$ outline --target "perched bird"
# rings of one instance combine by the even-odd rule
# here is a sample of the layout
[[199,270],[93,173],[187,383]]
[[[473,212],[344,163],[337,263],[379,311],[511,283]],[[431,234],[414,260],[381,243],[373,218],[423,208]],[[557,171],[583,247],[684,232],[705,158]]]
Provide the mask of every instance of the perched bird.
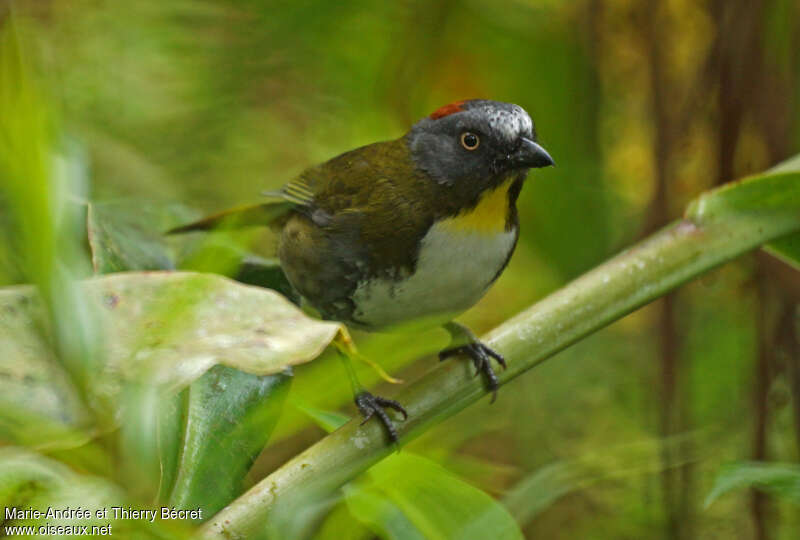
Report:
[[[323,316],[364,330],[383,330],[415,321],[448,329],[454,342],[438,356],[443,359],[460,353],[469,356],[496,396],[497,380],[490,359],[505,367],[505,360],[453,319],[476,303],[505,268],[515,248],[519,233],[516,201],[529,169],[554,165],[551,156],[536,141],[534,126],[527,112],[515,104],[486,100],[465,100],[443,106],[415,124],[408,133],[395,140],[380,142],[352,150],[307,170],[272,195],[276,200],[221,213],[170,232],[183,232],[212,229],[226,222],[233,226],[270,225],[280,227],[278,254],[282,269],[291,285]],[[362,390],[356,392],[356,404],[366,420],[377,414],[395,441],[398,435],[384,408],[389,407],[407,415],[400,404]]]

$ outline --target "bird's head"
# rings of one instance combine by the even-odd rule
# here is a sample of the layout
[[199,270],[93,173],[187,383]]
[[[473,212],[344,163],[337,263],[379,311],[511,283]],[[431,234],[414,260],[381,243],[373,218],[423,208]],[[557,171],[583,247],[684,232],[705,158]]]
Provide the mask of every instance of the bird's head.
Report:
[[512,175],[519,174],[524,175],[528,169],[553,165],[553,160],[546,150],[536,142],[536,136],[533,124],[527,112],[518,105],[488,100],[465,100],[445,105],[415,124],[406,136],[414,163],[438,182],[450,186],[458,186],[468,182],[484,190],[496,185]]

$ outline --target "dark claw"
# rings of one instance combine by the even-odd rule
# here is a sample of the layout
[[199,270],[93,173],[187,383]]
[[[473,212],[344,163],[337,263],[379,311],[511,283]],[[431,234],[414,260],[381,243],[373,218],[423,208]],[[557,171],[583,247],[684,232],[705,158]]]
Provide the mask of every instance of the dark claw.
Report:
[[485,345],[481,344],[481,346],[487,354],[493,358],[505,369],[507,368],[506,362],[503,356],[498,353]]
[[488,389],[492,392],[491,404],[495,402],[497,395],[497,390],[499,385],[497,377],[491,365],[491,358],[494,358],[505,370],[507,366],[504,357],[479,341],[444,350],[439,353],[440,362],[450,357],[463,354],[470,357],[476,369],[475,377],[482,373],[486,375]]
[[445,350],[439,352],[439,361],[443,361],[450,357],[462,354],[467,354],[464,346],[459,346],[461,347],[457,347]]
[[398,442],[398,434],[391,420],[383,408],[387,407],[403,414],[404,420],[408,418],[407,412],[397,401],[377,396],[365,391],[363,391],[355,396],[355,402],[364,419],[361,424],[362,425],[375,415],[376,415],[385,427],[392,442]]

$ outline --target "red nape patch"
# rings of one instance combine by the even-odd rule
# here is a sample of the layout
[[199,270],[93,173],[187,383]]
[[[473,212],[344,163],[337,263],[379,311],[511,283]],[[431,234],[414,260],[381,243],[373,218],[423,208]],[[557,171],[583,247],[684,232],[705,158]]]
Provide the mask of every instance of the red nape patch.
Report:
[[467,101],[465,99],[460,101],[454,102],[443,106],[439,108],[430,114],[430,118],[435,120],[455,113],[463,111],[462,105]]

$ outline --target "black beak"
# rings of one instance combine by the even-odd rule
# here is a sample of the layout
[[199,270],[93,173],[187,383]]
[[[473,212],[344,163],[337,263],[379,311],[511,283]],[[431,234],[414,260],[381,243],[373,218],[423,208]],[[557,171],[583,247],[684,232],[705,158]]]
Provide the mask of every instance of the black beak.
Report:
[[521,140],[521,146],[515,153],[510,156],[511,160],[516,166],[521,167],[540,168],[555,165],[553,159],[545,149],[537,143],[529,139],[523,137]]

